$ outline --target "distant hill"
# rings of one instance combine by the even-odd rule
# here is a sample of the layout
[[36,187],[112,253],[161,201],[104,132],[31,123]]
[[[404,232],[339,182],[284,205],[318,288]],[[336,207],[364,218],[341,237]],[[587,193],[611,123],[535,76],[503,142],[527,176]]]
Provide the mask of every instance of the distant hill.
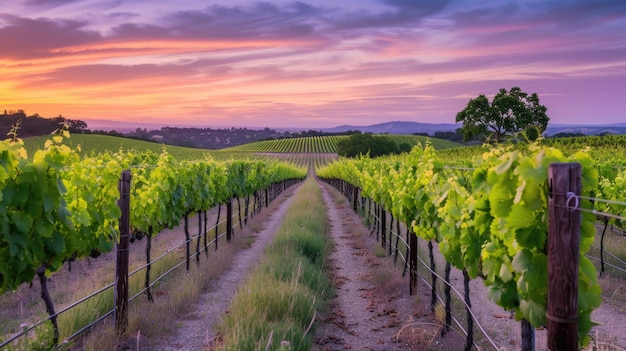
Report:
[[[389,122],[365,126],[344,125],[332,128],[322,129],[321,131],[334,133],[343,132],[351,130],[358,130],[364,133],[370,132],[376,134],[386,133],[393,134],[402,134],[425,133],[432,135],[436,132],[441,132],[454,131],[462,126],[462,124],[443,123],[437,124],[402,121]],[[617,124],[595,125],[588,125],[578,124],[574,125],[560,124],[549,124],[546,133],[548,136],[560,133],[581,133],[587,135],[596,135],[604,133],[617,134],[626,134],[626,123],[615,123]]]
[[616,123],[618,124],[596,125],[572,125],[558,124],[550,125],[549,123],[546,133],[548,136],[553,135],[560,133],[581,133],[587,135],[596,135],[609,133],[610,134],[626,134],[626,123]]
[[358,130],[364,133],[369,133],[380,134],[384,133],[393,134],[402,134],[425,133],[432,135],[438,131],[444,132],[447,131],[455,131],[456,129],[461,127],[461,124],[437,124],[402,121],[392,121],[394,122],[389,122],[365,126],[358,126],[344,125],[332,128],[324,129],[320,130],[324,132],[337,133],[353,130]]

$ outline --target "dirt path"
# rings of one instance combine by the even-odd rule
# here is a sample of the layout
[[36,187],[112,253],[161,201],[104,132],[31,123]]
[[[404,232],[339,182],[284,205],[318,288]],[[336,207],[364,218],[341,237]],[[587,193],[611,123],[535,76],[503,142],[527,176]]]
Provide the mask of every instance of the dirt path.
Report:
[[[324,186],[324,199],[329,209],[328,215],[332,225],[331,235],[336,245],[335,250],[330,257],[331,268],[337,288],[337,296],[331,303],[332,313],[324,317],[325,324],[319,329],[316,350],[463,350],[465,345],[465,336],[454,331],[443,337],[439,336],[442,324],[439,310],[433,315],[430,308],[430,291],[420,280],[416,296],[408,296],[408,278],[401,278],[401,268],[393,266],[393,259],[381,252],[381,257],[377,256],[375,248],[380,245],[363,225],[360,218],[352,212],[350,204],[345,199],[337,201]],[[480,279],[470,281],[473,312],[499,349],[514,350],[520,347],[520,322],[515,320],[512,315],[487,298],[487,289]],[[624,350],[626,337],[623,326],[625,322],[624,304],[613,304],[604,303],[592,314],[592,320],[601,324],[593,328],[591,333],[597,341],[585,350]],[[536,329],[535,350],[545,350],[547,335],[545,328]],[[458,291],[463,292],[463,280],[460,270],[452,269],[451,283]],[[475,341],[483,351],[495,348],[484,338]],[[438,270],[443,268],[443,260],[435,245]],[[453,313],[457,315],[465,315],[463,308],[455,305]],[[422,252],[427,252],[426,242],[419,240]]]
[[[375,322],[376,314],[374,310],[368,308],[370,303],[368,298],[374,289],[374,285],[364,279],[369,272],[364,268],[368,266],[367,253],[354,246],[345,213],[340,214],[338,207],[327,190],[322,187],[324,200],[328,209],[327,213],[331,227],[330,235],[334,241],[336,246],[329,258],[330,265],[337,291],[337,295],[332,304],[334,314],[326,319],[329,324],[323,326],[326,330],[322,331],[323,336],[317,341],[325,350],[340,349],[371,349],[370,345],[380,342],[384,345],[384,340],[389,339],[390,335],[382,335],[379,328],[376,333],[371,333],[372,326]],[[369,337],[374,338],[370,342]]]
[[226,313],[237,288],[243,281],[247,275],[257,264],[265,249],[273,239],[274,235],[282,223],[283,216],[293,200],[292,194],[298,187],[288,188],[288,193],[280,197],[289,196],[279,206],[272,209],[274,211],[269,219],[263,223],[263,230],[255,235],[254,241],[249,248],[238,252],[232,266],[222,275],[208,291],[204,292],[196,304],[196,308],[183,319],[177,321],[178,327],[176,333],[158,340],[152,340],[140,349],[145,350],[161,350],[165,351],[184,350],[207,350],[217,337],[216,326],[222,316]]
[[322,186],[323,197],[328,209],[328,217],[331,224],[330,236],[335,243],[335,248],[329,259],[329,270],[337,288],[337,297],[330,302],[331,311],[321,318],[323,323],[316,332],[316,350],[457,350],[461,340],[453,335],[446,339],[439,340],[440,325],[433,316],[425,299],[416,296],[425,296],[426,291],[420,291],[415,297],[408,294],[408,278],[402,278],[402,267],[395,267],[392,259],[381,253],[380,257],[373,252],[377,242],[363,225],[360,218],[352,212],[348,202],[332,194],[326,186]]

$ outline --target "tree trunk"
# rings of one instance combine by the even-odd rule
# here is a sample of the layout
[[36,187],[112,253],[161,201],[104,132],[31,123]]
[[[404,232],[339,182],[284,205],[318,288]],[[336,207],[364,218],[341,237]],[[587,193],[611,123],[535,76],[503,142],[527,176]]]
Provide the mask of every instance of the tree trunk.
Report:
[[431,292],[431,308],[434,313],[435,309],[437,299],[436,286],[437,282],[436,267],[433,250],[433,244],[431,239],[428,244],[430,264],[431,274],[432,285]]
[[522,340],[521,351],[535,351],[535,334],[534,329],[530,323],[525,319],[521,321],[521,336]]
[[53,303],[51,299],[47,285],[47,278],[45,275],[46,268],[45,264],[37,269],[36,274],[38,275],[41,286],[41,296],[45,304],[47,312],[51,317],[50,319],[52,323],[53,327],[53,343],[57,346],[59,339],[59,331],[57,321],[57,317],[55,312]]
[[200,247],[200,245],[202,234],[202,213],[199,209],[197,212],[198,216],[198,233],[196,247],[196,263],[199,268]]
[[470,351],[473,345],[473,325],[474,321],[471,312],[470,290],[469,285],[470,279],[468,274],[466,270],[463,270],[464,284],[464,298],[466,306],[467,318],[467,324],[468,328],[467,333],[468,333],[466,343],[465,351]]
[[146,263],[145,284],[146,294],[150,302],[153,302],[153,297],[150,288],[150,282],[151,260],[151,244],[153,233],[153,229],[150,225],[148,228],[146,248]]
[[189,271],[190,269],[190,238],[188,222],[188,214],[184,214],[184,226],[186,249],[186,270]]
[[444,336],[450,329],[452,317],[451,314],[451,291],[450,278],[451,266],[450,262],[446,261],[445,268],[445,285],[444,289],[445,297],[445,309],[446,313],[445,318],[445,326],[442,330],[442,336]]

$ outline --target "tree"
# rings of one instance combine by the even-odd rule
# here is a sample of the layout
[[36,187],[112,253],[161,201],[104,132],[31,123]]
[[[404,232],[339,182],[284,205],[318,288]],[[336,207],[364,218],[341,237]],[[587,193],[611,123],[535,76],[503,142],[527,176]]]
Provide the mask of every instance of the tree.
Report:
[[527,138],[534,140],[546,130],[549,119],[546,113],[547,108],[539,103],[539,96],[535,93],[530,95],[524,92],[518,87],[513,87],[508,91],[504,89],[500,89],[491,102],[483,95],[469,101],[466,107],[456,115],[456,122],[464,123],[461,129],[465,141],[469,140],[476,136],[482,135],[496,143],[501,142],[504,137],[522,132],[526,133]]
[[392,154],[397,154],[410,151],[411,147],[409,144],[398,145],[391,137],[382,135],[375,136],[370,133],[363,134],[354,134],[345,139],[338,142],[338,155],[346,157],[355,157],[360,155],[364,155],[369,153],[370,157],[375,157]]
[[463,134],[461,130],[461,128],[458,128],[454,131],[436,131],[433,136],[435,138],[447,140],[457,142],[463,142],[464,140]]
[[65,122],[67,126],[70,133],[74,133],[78,134],[79,133],[86,133],[87,130],[88,132],[88,127],[87,123],[81,120],[77,120],[65,118]]

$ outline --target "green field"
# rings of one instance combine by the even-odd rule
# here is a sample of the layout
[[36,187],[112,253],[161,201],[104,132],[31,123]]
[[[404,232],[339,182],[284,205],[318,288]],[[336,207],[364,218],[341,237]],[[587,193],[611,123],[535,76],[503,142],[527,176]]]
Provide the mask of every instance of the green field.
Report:
[[[305,137],[262,141],[245,144],[221,150],[212,150],[181,147],[120,137],[94,134],[72,134],[66,143],[73,148],[80,147],[80,154],[87,155],[92,153],[126,151],[144,152],[151,151],[160,154],[164,149],[178,160],[192,160],[203,159],[209,156],[217,160],[252,158],[267,158],[276,159],[276,156],[271,157],[261,154],[284,154],[288,156],[286,161],[301,165],[310,163],[303,154],[337,154],[337,142],[348,137],[341,136]],[[409,135],[387,135],[400,143],[408,143],[412,145],[429,142],[437,149],[442,150],[463,146],[461,144],[433,138]],[[28,155],[32,156],[36,150],[43,149],[45,142],[51,138],[50,136],[23,138]],[[326,159],[330,160],[335,157],[327,157],[322,160],[312,160],[316,164],[325,163]],[[296,160],[289,154],[297,154]],[[286,157],[277,157],[281,160]]]
[[[112,136],[93,134],[72,134],[66,143],[73,148],[80,146],[80,154],[87,155],[93,153],[125,151],[133,151],[142,152],[151,151],[160,154],[165,149],[178,160],[191,160],[204,159],[208,154],[217,159],[221,159],[228,154],[225,153],[221,154],[212,150],[200,149],[166,145],[127,138]],[[36,150],[43,149],[45,142],[50,139],[50,136],[37,136],[23,139],[29,156],[31,156]],[[234,153],[229,153],[228,156],[232,155]]]
[[[224,151],[240,151],[266,153],[337,153],[337,143],[348,138],[348,136],[317,136],[315,137],[308,137],[290,138],[260,141],[246,144],[224,149]],[[412,145],[429,142],[438,150],[459,147],[463,145],[461,144],[445,140],[421,136],[409,135],[388,135],[384,135],[391,138],[398,144],[405,143]]]

